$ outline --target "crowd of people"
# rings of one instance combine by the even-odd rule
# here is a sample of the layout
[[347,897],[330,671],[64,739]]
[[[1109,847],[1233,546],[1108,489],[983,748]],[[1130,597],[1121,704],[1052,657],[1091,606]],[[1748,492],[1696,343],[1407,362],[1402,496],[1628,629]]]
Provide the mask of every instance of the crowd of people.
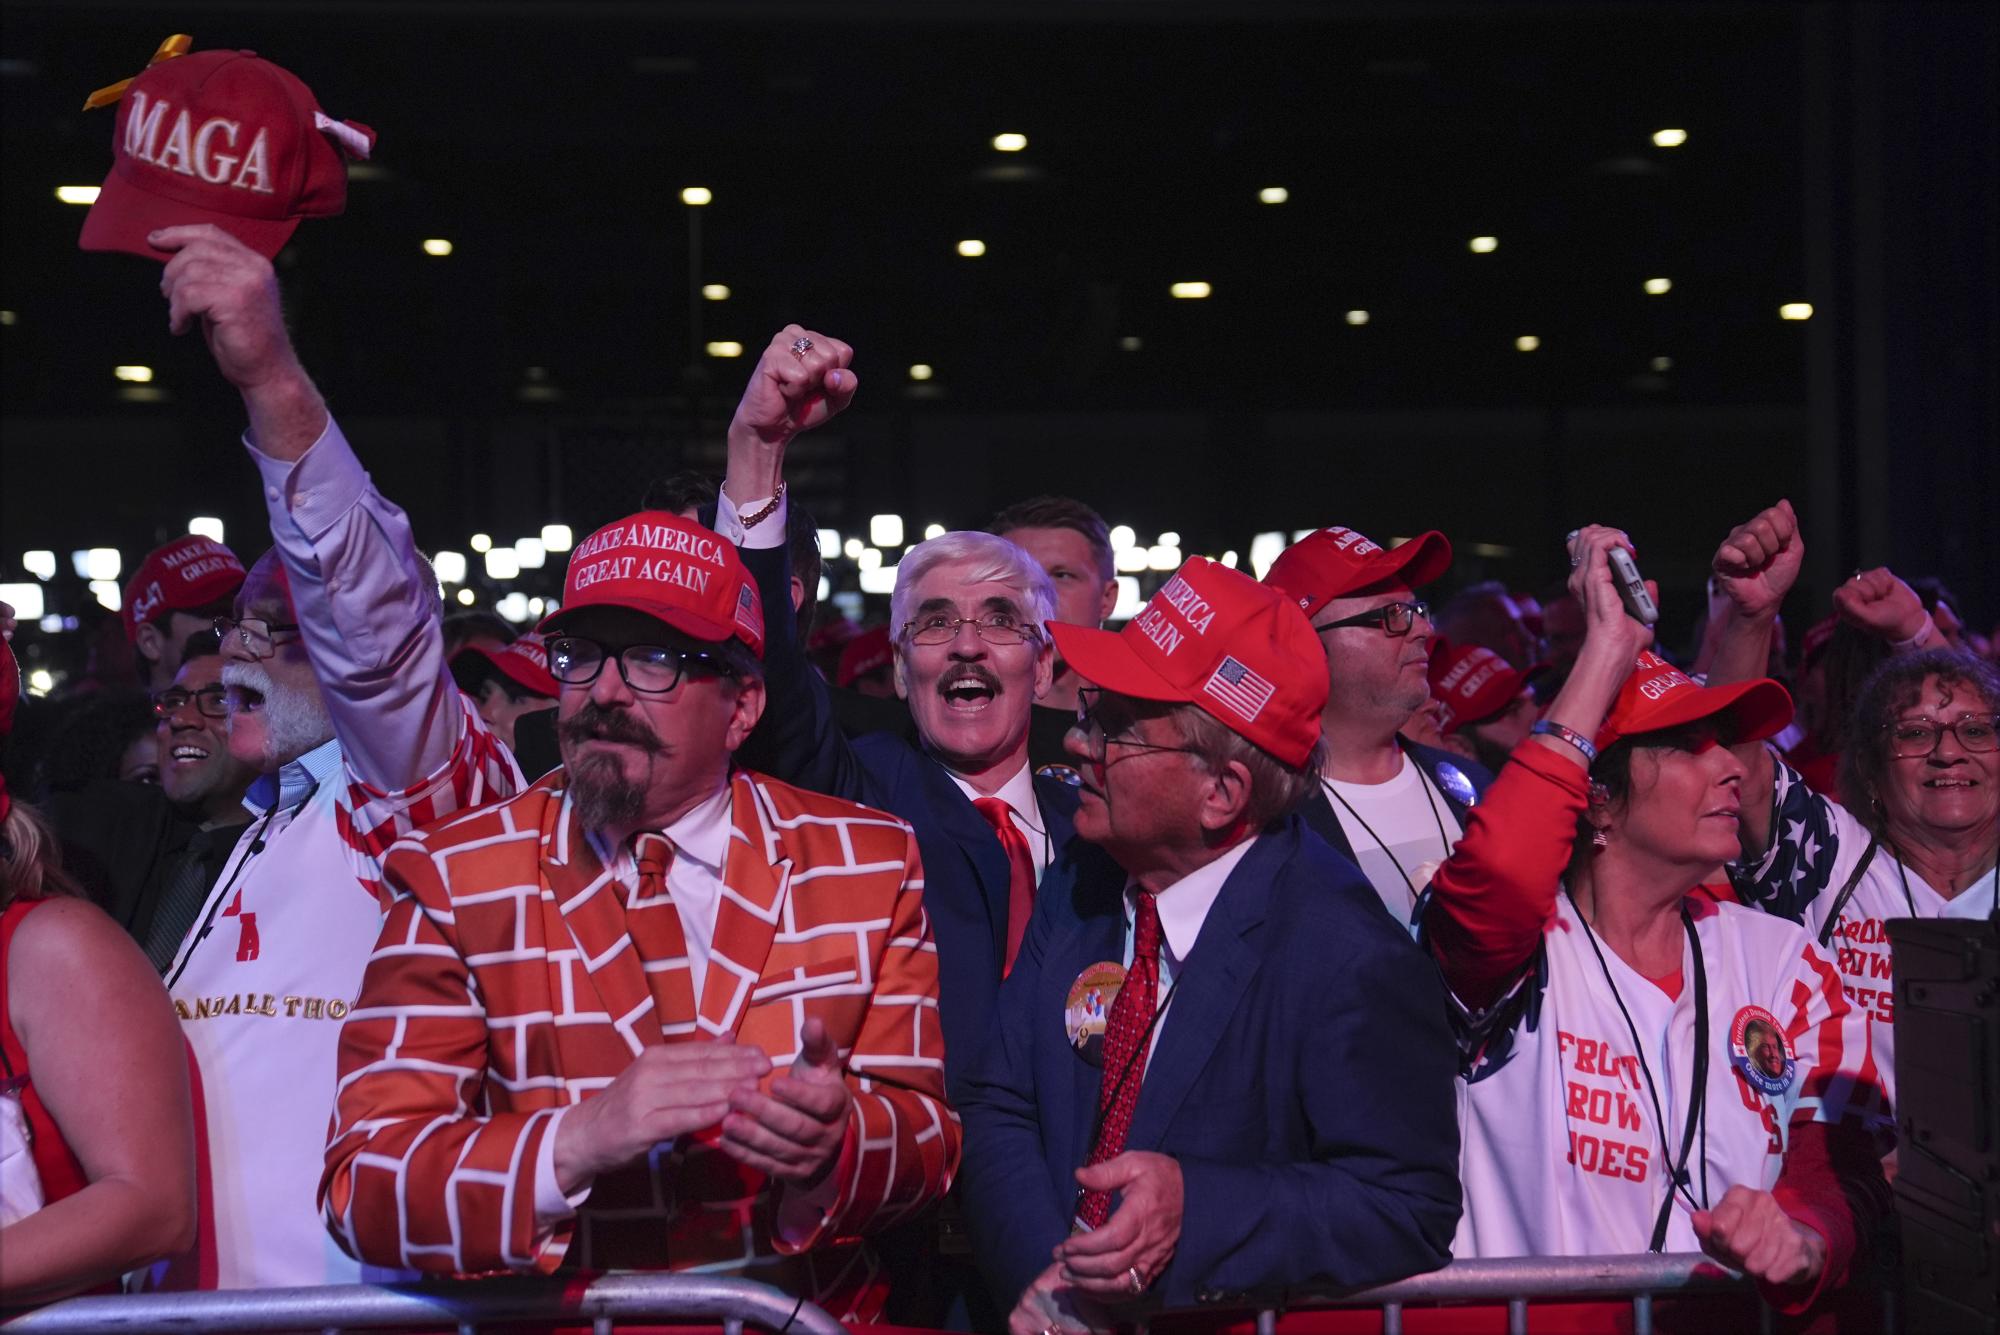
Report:
[[17,1306],[85,1292],[342,1284],[410,1275],[691,1267],[766,1280],[843,1318],[1080,1335],[1161,1307],[1306,1283],[1367,1287],[1467,1258],[1701,1251],[1753,1277],[1774,1306],[1801,1312],[1853,1281],[1892,1231],[1896,1077],[1886,919],[1989,916],[2000,909],[2000,669],[1949,606],[1887,570],[1857,571],[1793,668],[1776,617],[1801,572],[1805,524],[1785,501],[1746,517],[1715,548],[1699,656],[1674,663],[1621,575],[1636,541],[1602,524],[1569,535],[1567,583],[1532,600],[1483,583],[1429,606],[1454,557],[1437,531],[1390,548],[1334,523],[1289,547],[1262,578],[1195,556],[1118,630],[1108,531],[1083,501],[1039,496],[904,555],[884,626],[831,647],[817,632],[814,526],[786,496],[786,446],[845,410],[859,390],[852,349],[832,335],[788,325],[764,347],[728,429],[726,476],[633,485],[642,507],[576,543],[556,606],[526,635],[494,617],[450,617],[404,513],[378,490],[291,347],[269,258],[219,226],[153,230],[173,330],[198,332],[247,412],[244,454],[269,513],[271,548],[253,561],[192,535],[148,555],[125,591],[125,632],[145,668],[149,712],[98,699],[21,704],[17,663],[0,647],[0,734],[31,707],[68,715],[38,736],[34,791],[0,794],[1,1302]]

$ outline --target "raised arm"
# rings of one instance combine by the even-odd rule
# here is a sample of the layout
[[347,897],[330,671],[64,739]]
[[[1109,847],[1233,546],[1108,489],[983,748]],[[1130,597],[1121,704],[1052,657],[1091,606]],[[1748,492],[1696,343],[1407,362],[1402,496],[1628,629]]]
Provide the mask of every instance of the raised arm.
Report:
[[[1707,639],[1715,648],[1708,666],[1707,682],[1717,685],[1756,679],[1767,675],[1770,645],[1782,602],[1796,582],[1805,552],[1796,514],[1788,500],[1782,500],[1731,530],[1712,559],[1712,582],[1720,604]],[[1746,858],[1760,855],[1770,837],[1775,758],[1761,740],[1732,748],[1743,767],[1741,840]]]
[[198,322],[219,370],[240,392],[250,422],[244,442],[259,472],[275,547],[283,563],[303,640],[350,768],[365,784],[385,794],[403,793],[442,773],[458,751],[468,717],[445,665],[436,583],[419,556],[405,514],[377,492],[300,363],[285,330],[277,282],[268,261],[217,227],[203,225],[166,228],[151,235],[152,244],[175,252],[162,277],[173,333],[185,333]]

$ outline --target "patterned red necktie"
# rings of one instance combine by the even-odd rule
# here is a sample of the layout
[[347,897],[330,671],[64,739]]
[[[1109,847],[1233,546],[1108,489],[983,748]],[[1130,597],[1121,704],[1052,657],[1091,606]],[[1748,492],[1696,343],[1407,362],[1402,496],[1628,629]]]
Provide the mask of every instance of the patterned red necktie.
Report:
[[1031,853],[1027,841],[1013,822],[1009,805],[998,797],[987,796],[973,799],[973,805],[995,831],[1009,864],[1008,930],[1002,977],[1010,973],[1018,954],[1033,907],[1036,886]]
[[[1101,1130],[1085,1166],[1100,1164],[1122,1153],[1136,1104],[1146,1064],[1145,1041],[1151,1029],[1157,1003],[1161,930],[1154,893],[1138,890],[1135,915],[1133,960],[1107,1019],[1103,1071],[1099,1096]],[[1076,1212],[1079,1219],[1093,1229],[1103,1225],[1110,1211],[1110,1192],[1085,1192]]]

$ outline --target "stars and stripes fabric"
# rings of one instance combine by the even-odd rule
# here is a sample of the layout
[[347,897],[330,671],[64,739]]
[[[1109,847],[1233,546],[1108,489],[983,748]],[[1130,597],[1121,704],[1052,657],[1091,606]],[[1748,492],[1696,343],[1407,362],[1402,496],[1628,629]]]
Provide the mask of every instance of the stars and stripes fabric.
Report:
[[[625,884],[593,853],[558,770],[521,795],[398,842],[386,862],[392,902],[341,1044],[339,1094],[320,1193],[328,1227],[343,1249],[372,1262],[446,1273],[622,1267],[736,1273],[784,1287],[851,1321],[878,1317],[887,1285],[863,1239],[944,1195],[959,1160],[960,1124],[945,1103],[935,951],[922,906],[922,874],[912,830],[897,818],[740,771],[730,783],[731,835],[712,947],[698,997],[664,870],[667,849],[641,840],[635,884]],[[836,1201],[814,1229],[779,1233],[777,1184],[723,1154],[713,1129],[658,1148],[647,1160],[599,1177],[575,1216],[540,1229],[534,1213],[537,1158],[557,1112],[598,1094],[648,1045],[729,1038],[763,1047],[780,1074],[796,1059],[806,1019],[819,1017],[842,1054],[857,1109]]]
[[1254,722],[1275,693],[1275,685],[1232,656],[1225,656],[1204,685],[1204,693],[1216,699],[1247,722]]

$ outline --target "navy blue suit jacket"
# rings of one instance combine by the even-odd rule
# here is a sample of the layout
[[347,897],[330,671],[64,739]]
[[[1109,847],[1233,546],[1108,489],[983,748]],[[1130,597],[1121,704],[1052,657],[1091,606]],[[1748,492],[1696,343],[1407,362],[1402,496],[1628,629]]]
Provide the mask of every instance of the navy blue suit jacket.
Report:
[[[1457,1057],[1439,975],[1353,867],[1295,818],[1254,845],[1225,881],[1185,962],[1142,1083],[1125,1149],[1166,1152],[1180,1163],[1185,1193],[1182,1229],[1173,1261],[1153,1289],[1169,1305],[1186,1305],[1201,1295],[1321,1280],[1344,1286],[1371,1285],[1444,1265],[1461,1208],[1454,1085]],[[964,1121],[965,1149],[960,1180],[975,1251],[1002,1304],[1010,1307],[1069,1231],[1077,1189],[1073,1174],[1088,1156],[1102,1073],[1073,1050],[1063,1024],[1068,989],[1085,967],[1123,957],[1126,930],[1121,881],[1095,880],[1074,890],[1073,917],[1043,898],[1015,969],[1000,992],[998,1029],[955,1099]]]
[[[767,616],[765,655],[767,702],[763,720],[738,756],[738,762],[787,782],[887,811],[907,821],[915,831],[924,868],[924,904],[940,958],[940,1014],[949,1079],[961,1073],[991,1027],[994,998],[1002,977],[1007,939],[1010,868],[997,836],[944,769],[912,738],[884,732],[849,741],[838,727],[829,691],[797,643],[790,616]],[[1033,783],[1051,854],[1036,896],[1066,906],[1079,875],[1123,880],[1106,854],[1074,837],[1075,790],[1058,780],[1038,776]],[[740,550],[767,609],[789,607],[789,555],[782,547]]]
[[[1399,737],[1398,745],[1434,784],[1462,830],[1466,827],[1469,809],[1493,782],[1493,775],[1478,764],[1455,753],[1420,745]],[[1308,826],[1344,857],[1353,858],[1353,848],[1321,784],[1300,812]],[[1465,785],[1469,785],[1475,801],[1466,800]]]

